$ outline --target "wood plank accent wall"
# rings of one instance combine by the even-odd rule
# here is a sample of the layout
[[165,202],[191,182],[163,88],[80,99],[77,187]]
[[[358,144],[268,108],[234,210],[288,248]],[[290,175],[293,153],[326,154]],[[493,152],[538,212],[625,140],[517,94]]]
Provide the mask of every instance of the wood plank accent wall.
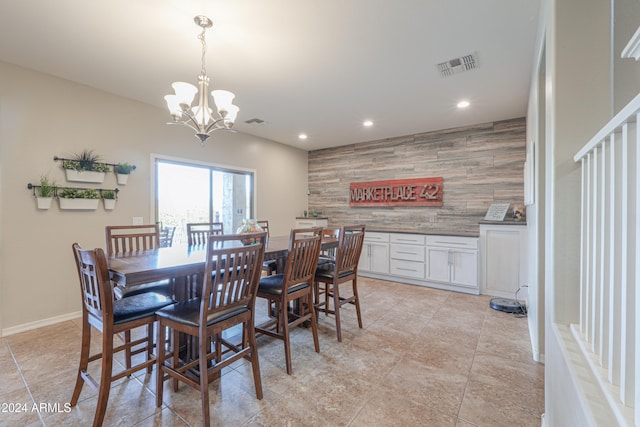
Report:
[[[464,127],[418,134],[313,151],[308,152],[309,211],[315,210],[328,217],[330,225],[364,223],[370,230],[419,232],[445,234],[479,235],[479,223],[492,203],[524,204],[524,170],[526,138],[525,117]],[[442,207],[399,207],[349,208],[349,183],[357,181],[366,181],[443,176],[444,202]]]

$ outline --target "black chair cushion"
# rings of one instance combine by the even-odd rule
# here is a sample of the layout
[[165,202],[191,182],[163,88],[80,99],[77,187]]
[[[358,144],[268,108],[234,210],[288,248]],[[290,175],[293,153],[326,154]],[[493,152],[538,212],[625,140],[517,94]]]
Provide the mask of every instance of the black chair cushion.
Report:
[[[266,276],[261,278],[259,283],[258,292],[266,293],[276,295],[282,295],[282,284],[284,276],[283,274],[275,274],[277,275]],[[309,286],[307,282],[288,287],[288,293],[292,293],[305,288]]]
[[144,293],[114,301],[113,305],[114,311],[114,324],[118,324],[135,320],[150,316],[162,308],[175,303],[175,301],[169,297],[152,292]]
[[333,265],[331,266],[335,265],[335,261],[333,258],[320,256],[318,260],[318,266],[322,266],[328,264]]
[[[333,279],[335,264],[324,264],[319,266],[316,270],[315,277],[321,279],[331,280]],[[342,278],[354,274],[353,270],[346,270],[339,273],[338,278]]]
[[171,297],[172,292],[169,280],[160,281],[140,284],[136,285],[124,286],[116,285],[114,288],[114,294],[116,299],[120,299],[148,292],[155,292],[164,296]]
[[[171,305],[164,308],[156,313],[158,317],[170,320],[179,323],[191,326],[198,327],[200,323],[200,298],[193,298],[188,300]],[[250,310],[245,304],[234,306],[224,309],[218,311],[207,319],[207,324],[210,325],[230,318]]]

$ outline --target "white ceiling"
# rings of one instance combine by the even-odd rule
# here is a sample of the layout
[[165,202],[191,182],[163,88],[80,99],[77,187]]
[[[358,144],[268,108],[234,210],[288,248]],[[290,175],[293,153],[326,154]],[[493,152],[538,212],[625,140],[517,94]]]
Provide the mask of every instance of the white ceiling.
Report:
[[[164,108],[163,95],[172,93],[171,82],[180,80],[196,84],[200,68],[199,28],[193,22],[194,15],[205,14],[215,22],[207,34],[207,69],[212,89],[228,89],[236,94],[235,102],[241,109],[234,129],[308,150],[525,116],[532,68],[539,0],[187,0],[0,0],[0,59]],[[479,68],[443,79],[435,64],[472,53],[477,55]],[[471,107],[459,111],[455,104],[462,99],[471,101]],[[266,121],[260,125],[243,123],[253,117]],[[364,119],[375,121],[371,128],[361,126]],[[309,135],[306,141],[297,140],[300,131]]]

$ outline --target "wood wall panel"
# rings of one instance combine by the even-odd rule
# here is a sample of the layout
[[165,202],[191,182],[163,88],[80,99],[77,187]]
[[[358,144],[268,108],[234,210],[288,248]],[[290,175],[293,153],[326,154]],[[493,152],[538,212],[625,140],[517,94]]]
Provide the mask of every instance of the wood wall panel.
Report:
[[[396,231],[479,235],[479,224],[491,203],[507,203],[523,205],[524,195],[523,171],[526,141],[525,118],[515,119],[425,133],[320,150],[310,151],[308,156],[309,188],[309,210],[315,210],[328,217],[330,225],[364,223],[368,229]],[[444,181],[443,207],[349,207],[349,186],[351,182],[427,177],[442,176]]]

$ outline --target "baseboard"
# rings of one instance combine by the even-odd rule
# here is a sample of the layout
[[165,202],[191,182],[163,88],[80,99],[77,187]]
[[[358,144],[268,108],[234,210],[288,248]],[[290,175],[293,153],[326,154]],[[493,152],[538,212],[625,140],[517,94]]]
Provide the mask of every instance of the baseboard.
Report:
[[76,319],[81,317],[82,313],[83,312],[79,311],[62,315],[40,320],[2,329],[0,332],[0,337],[4,337],[36,329],[43,327],[52,325],[66,321]]

